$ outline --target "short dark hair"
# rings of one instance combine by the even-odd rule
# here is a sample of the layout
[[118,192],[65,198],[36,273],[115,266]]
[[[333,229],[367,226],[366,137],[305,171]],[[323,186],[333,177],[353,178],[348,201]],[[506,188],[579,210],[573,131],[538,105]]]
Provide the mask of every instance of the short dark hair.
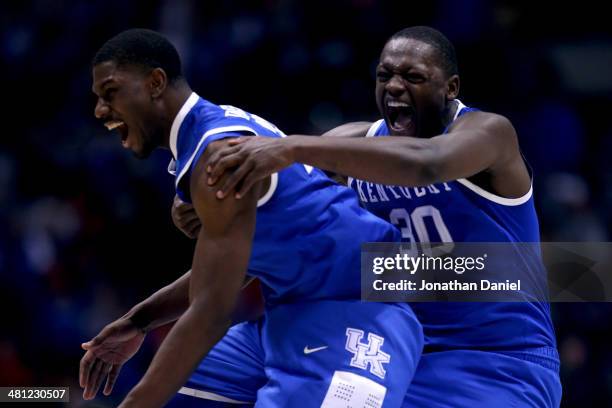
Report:
[[426,26],[413,26],[401,30],[391,36],[387,42],[399,38],[406,38],[420,41],[430,45],[438,51],[440,55],[440,61],[445,72],[449,76],[458,74],[458,65],[455,50],[453,45],[447,37],[439,31],[433,28]]
[[135,65],[148,69],[161,68],[165,71],[169,81],[171,82],[182,77],[180,58],[176,49],[164,36],[152,30],[144,29],[129,29],[118,34],[106,42],[97,52],[92,62],[93,66],[109,61],[115,62],[118,66]]

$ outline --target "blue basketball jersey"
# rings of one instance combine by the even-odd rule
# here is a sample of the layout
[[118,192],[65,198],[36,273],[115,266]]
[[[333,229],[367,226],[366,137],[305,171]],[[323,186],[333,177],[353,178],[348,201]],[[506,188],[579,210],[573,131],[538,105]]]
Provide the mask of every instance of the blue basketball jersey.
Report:
[[[396,228],[362,208],[352,191],[333,182],[320,170],[300,164],[295,164],[271,176],[270,188],[258,202],[255,232],[249,264],[249,274],[262,280],[267,304],[305,299],[360,299],[360,247],[363,242],[400,241],[400,236]],[[285,136],[275,126],[261,118],[237,108],[212,104],[193,93],[179,112],[171,128],[170,145],[175,160],[169,169],[175,174],[177,194],[185,201],[190,201],[188,178],[191,171],[208,145],[215,140],[244,135],[257,135],[276,138]]]
[[[388,220],[400,229],[403,241],[411,242],[540,242],[538,221],[534,206],[531,189],[523,197],[512,199],[500,197],[488,192],[466,179],[462,179],[420,187],[406,187],[383,185],[349,178],[349,186],[356,191],[362,203],[368,210],[382,218]],[[412,308],[423,326],[425,335],[425,352],[458,349],[482,349],[504,351],[518,351],[539,356],[535,357],[540,363],[553,368],[558,367],[555,337],[548,304],[520,302],[510,303],[411,303]],[[369,130],[367,137],[384,137],[391,134],[384,120],[378,120]],[[455,118],[476,109],[469,108],[460,103]],[[540,268],[525,273],[541,274]]]

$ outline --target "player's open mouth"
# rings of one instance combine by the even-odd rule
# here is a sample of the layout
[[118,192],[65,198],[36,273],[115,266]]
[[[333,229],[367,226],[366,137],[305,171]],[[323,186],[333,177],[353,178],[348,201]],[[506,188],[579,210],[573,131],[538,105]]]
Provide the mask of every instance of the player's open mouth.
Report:
[[127,126],[124,121],[112,120],[114,121],[109,121],[104,124],[106,128],[110,131],[117,129],[121,137],[122,146],[127,147],[126,142],[127,142],[128,134],[128,130]]
[[387,115],[389,122],[390,126],[394,131],[399,132],[406,131],[411,125],[413,121],[414,113],[414,108],[410,105],[404,102],[398,101],[390,100],[386,102]]

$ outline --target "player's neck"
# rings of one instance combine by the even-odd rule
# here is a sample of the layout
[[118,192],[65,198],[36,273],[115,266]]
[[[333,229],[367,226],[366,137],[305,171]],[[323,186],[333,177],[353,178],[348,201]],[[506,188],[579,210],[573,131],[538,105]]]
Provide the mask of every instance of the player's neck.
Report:
[[164,147],[169,148],[169,141],[171,128],[174,121],[180,110],[193,92],[187,83],[184,81],[169,87],[165,96],[165,101],[166,111],[164,115],[167,119],[165,122],[167,123],[167,128],[164,132],[165,136],[164,141]]
[[442,129],[446,129],[453,121],[456,113],[459,106],[459,104],[457,100],[450,100],[446,105],[446,107],[442,117],[443,118]]

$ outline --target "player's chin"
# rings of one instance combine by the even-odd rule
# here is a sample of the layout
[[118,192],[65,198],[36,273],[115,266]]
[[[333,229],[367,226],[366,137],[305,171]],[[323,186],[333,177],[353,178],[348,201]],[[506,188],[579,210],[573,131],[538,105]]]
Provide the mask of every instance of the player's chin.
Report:
[[148,158],[155,149],[157,147],[155,144],[151,143],[144,143],[140,146],[132,148],[133,155],[137,158],[140,159],[144,159]]
[[133,156],[138,159],[141,160],[148,159],[151,154],[151,152],[133,151]]
[[152,151],[152,148],[151,150],[139,149],[132,149],[133,156],[139,159],[146,159],[151,155]]

